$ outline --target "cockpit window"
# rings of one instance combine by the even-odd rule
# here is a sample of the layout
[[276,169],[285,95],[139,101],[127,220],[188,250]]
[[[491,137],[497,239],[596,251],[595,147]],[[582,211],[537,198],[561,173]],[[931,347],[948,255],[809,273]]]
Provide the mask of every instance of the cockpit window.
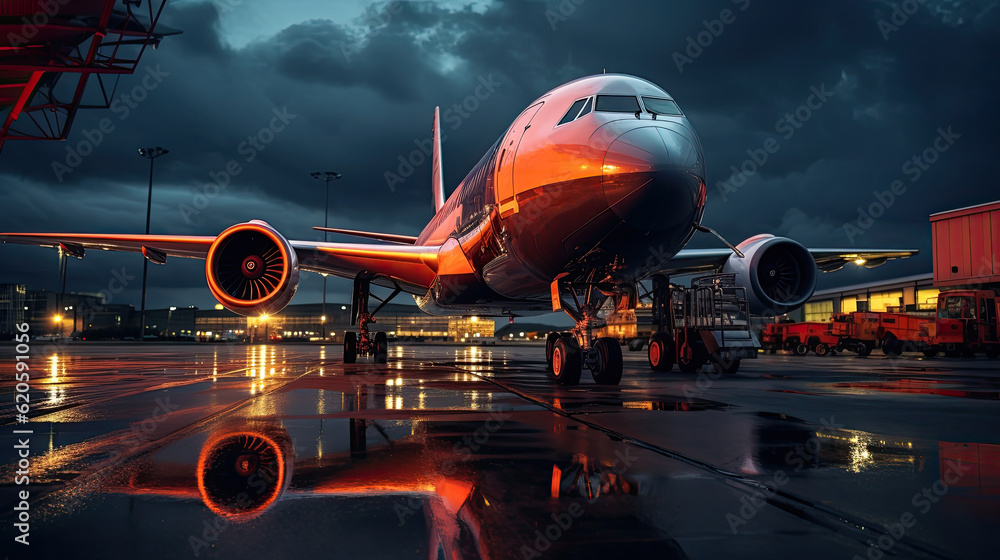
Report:
[[611,112],[635,113],[641,110],[636,96],[612,95],[598,95],[595,109],[596,111]]
[[574,102],[566,113],[559,122],[557,126],[570,122],[575,120],[581,109],[585,103],[589,102],[589,98],[585,99],[581,99]]
[[678,116],[682,114],[677,105],[674,101],[667,99],[642,96],[643,102],[647,111],[660,115],[665,115]]
[[583,116],[591,112],[592,104],[592,98],[587,97],[586,104],[585,104],[578,117],[578,118]]

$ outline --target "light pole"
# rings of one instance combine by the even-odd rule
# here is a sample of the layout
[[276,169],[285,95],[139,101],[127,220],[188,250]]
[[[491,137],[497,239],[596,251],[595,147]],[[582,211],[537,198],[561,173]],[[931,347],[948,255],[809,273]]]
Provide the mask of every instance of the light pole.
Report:
[[[315,179],[325,181],[325,195],[326,201],[324,215],[324,228],[328,227],[329,190],[330,180],[339,180],[342,176],[340,173],[329,171],[323,172],[314,172],[310,175]],[[323,273],[323,289],[321,331],[321,336],[324,341],[326,340],[326,329],[325,325],[326,309],[326,285],[327,275]],[[324,231],[324,242],[326,242],[328,232]]]
[[[148,235],[150,231],[151,201],[153,181],[153,172],[155,159],[161,156],[168,154],[170,151],[159,146],[151,148],[138,148],[139,155],[150,160],[149,182],[147,202],[147,209],[145,229],[145,234]],[[148,260],[144,255],[143,276],[141,298],[140,329],[140,340],[144,340],[145,328],[145,310]]]

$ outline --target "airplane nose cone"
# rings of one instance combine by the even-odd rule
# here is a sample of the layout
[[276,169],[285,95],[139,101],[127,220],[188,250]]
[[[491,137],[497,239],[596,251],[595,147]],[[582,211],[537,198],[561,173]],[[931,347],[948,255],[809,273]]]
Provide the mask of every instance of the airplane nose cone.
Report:
[[631,227],[647,232],[671,230],[687,232],[698,216],[705,202],[704,165],[700,151],[688,134],[663,127],[649,126],[632,130],[618,137],[608,148],[603,167],[603,186],[606,199],[613,212]]

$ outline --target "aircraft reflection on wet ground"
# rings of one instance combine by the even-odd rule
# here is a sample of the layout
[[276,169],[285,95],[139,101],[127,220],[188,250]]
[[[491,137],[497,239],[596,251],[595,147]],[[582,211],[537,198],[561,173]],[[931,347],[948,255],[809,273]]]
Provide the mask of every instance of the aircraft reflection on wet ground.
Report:
[[[626,366],[635,369],[621,386],[555,387],[544,378],[533,348],[393,347],[389,365],[339,364],[339,351],[315,346],[68,346],[44,357],[48,369],[32,378],[32,543],[24,557],[47,557],[59,554],[112,558],[231,558],[239,555],[425,558],[617,558],[640,554],[668,558],[777,557],[878,558],[885,554],[918,558],[977,558],[995,548],[990,533],[1000,519],[1000,443],[996,399],[979,397],[1000,386],[985,362],[948,360],[806,359],[768,356],[734,377],[647,373],[637,356],[626,355]],[[6,528],[15,502],[13,452],[4,450],[2,509]],[[905,391],[896,387],[939,388],[948,392]]]

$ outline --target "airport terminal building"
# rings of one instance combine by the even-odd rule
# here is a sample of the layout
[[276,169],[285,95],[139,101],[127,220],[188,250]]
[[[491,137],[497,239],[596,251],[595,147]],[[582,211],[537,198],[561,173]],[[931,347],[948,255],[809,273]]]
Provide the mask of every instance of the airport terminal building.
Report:
[[[339,303],[327,303],[325,313],[322,303],[290,305],[274,316],[244,317],[218,305],[213,309],[200,309],[193,306],[146,310],[146,337],[176,340],[263,342],[321,340],[325,337],[333,342],[341,342],[344,332],[356,329],[350,325],[350,306]],[[41,290],[28,290],[24,284],[0,284],[0,336],[9,337],[15,333],[17,324],[28,322],[31,336],[59,336],[98,339],[123,339],[136,338],[140,313],[130,304],[105,303],[103,294],[68,293],[64,294]],[[494,341],[495,321],[491,318],[426,315],[413,305],[389,304],[376,315],[375,330],[382,330],[399,340],[482,343]]]
[[[356,330],[350,325],[350,305],[329,302],[324,313],[322,304],[291,304],[276,315],[246,318],[225,309],[201,310],[170,309],[147,312],[148,331],[165,338],[182,337],[204,341],[235,340],[251,342],[266,341],[303,341],[327,339],[340,343],[345,332]],[[414,305],[387,304],[378,314],[373,328],[399,340],[450,342],[485,342],[493,340],[495,329],[494,320],[489,318],[426,315]]]

